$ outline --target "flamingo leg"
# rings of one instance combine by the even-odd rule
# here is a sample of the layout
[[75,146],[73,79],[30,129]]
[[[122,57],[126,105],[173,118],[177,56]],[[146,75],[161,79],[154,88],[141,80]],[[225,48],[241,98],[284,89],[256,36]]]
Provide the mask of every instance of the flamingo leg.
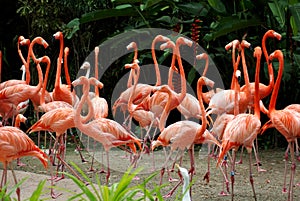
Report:
[[236,153],[235,149],[233,149],[232,156],[232,168],[230,173],[231,177],[231,187],[232,201],[234,200],[234,185],[235,177],[234,179],[235,173],[235,167]]
[[291,168],[290,182],[289,186],[288,199],[289,201],[293,201],[293,192],[294,182],[294,178],[296,167],[294,152],[294,145],[295,141],[290,141],[292,142],[289,142],[290,147],[290,151],[292,163]]
[[285,158],[284,162],[285,161],[284,176],[284,182],[283,186],[282,193],[287,193],[286,182],[287,169],[288,153],[290,148],[290,144],[288,144],[288,146],[285,152],[284,160]]
[[[261,164],[259,159],[258,156],[258,149],[255,148],[254,143],[252,146],[253,148],[256,160],[256,164],[254,165],[257,165],[257,171],[260,172],[266,172],[266,170],[261,168],[260,167]],[[257,145],[256,146],[257,148]]]
[[251,168],[252,164],[251,166],[252,162],[252,150],[250,150],[249,153],[249,169],[250,177],[249,177],[253,192],[253,194],[255,201],[257,200],[257,199],[254,187],[254,182],[252,172],[252,166]]
[[206,183],[209,183],[210,175],[210,156],[211,158],[210,151],[211,146],[209,143],[208,148],[208,155],[207,160],[208,166],[207,167],[207,171],[203,178],[203,180],[206,180]]
[[108,185],[110,174],[109,158],[109,153],[110,152],[106,151],[107,157],[107,169],[106,182],[107,186]]
[[[219,195],[224,196],[225,196],[229,195],[229,193],[227,193],[226,194],[224,189],[226,184],[226,188],[227,192],[229,192],[229,183],[227,173],[227,156],[225,156],[223,161],[221,165],[219,167],[224,178],[223,187],[222,191],[219,194]],[[224,170],[223,171],[222,166],[224,166]]]
[[242,159],[243,155],[243,151],[244,147],[243,146],[241,147],[240,160],[235,163],[240,164],[244,163],[243,162]]
[[78,152],[80,156],[82,163],[85,163],[89,161],[85,160],[81,152],[80,146],[77,140],[75,135],[73,133],[71,128],[70,130],[71,136],[74,141],[75,145],[76,145],[76,149]]
[[2,191],[3,186],[6,185],[7,179],[7,162],[4,162],[3,166],[3,170],[1,182],[0,187],[0,191]]
[[[12,173],[15,184],[17,185],[18,181],[17,183],[17,179],[14,171],[11,164],[10,165],[10,166]],[[20,198],[20,190],[19,186],[16,190],[16,193],[18,197],[18,201],[22,200]]]

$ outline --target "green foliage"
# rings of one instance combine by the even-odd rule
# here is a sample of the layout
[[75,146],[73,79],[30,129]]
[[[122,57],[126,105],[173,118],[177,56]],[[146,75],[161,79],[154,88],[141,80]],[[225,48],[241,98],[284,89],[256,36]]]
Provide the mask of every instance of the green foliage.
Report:
[[[11,195],[29,178],[24,178],[20,181],[9,190],[9,192],[7,192],[7,185],[4,186],[0,191],[0,200],[4,201],[8,201],[12,200]],[[39,201],[42,193],[42,191],[46,182],[46,180],[41,180],[43,181],[40,181],[36,189],[29,198],[28,198],[24,200],[35,201]],[[17,200],[15,197],[14,200]]]
[[[113,201],[148,200],[153,200],[153,201],[157,198],[159,200],[163,200],[159,190],[164,186],[155,187],[150,190],[146,188],[146,184],[154,178],[157,173],[152,174],[147,178],[140,184],[136,185],[130,185],[133,179],[142,169],[138,169],[132,172],[132,169],[130,168],[126,171],[118,183],[115,183],[110,186],[102,185],[98,176],[96,174],[97,187],[91,180],[76,164],[72,163],[72,165],[81,175],[89,184],[91,186],[91,190],[80,180],[74,176],[68,173],[63,173],[72,179],[75,184],[83,191],[76,194],[74,191],[74,195],[67,200],[76,200],[80,198],[80,200],[99,200]],[[140,198],[136,196],[139,192],[143,194],[143,197]]]

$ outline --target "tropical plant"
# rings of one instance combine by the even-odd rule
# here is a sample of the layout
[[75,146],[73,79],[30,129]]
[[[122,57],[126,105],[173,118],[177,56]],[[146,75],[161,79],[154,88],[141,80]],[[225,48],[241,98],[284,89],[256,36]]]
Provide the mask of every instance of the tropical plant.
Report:
[[[144,180],[141,184],[135,185],[130,185],[133,179],[141,170],[140,168],[133,171],[131,167],[126,171],[122,177],[119,182],[115,183],[110,186],[102,185],[97,174],[96,179],[97,187],[93,182],[75,163],[71,163],[73,167],[77,170],[88,183],[91,187],[91,189],[87,187],[87,185],[83,182],[71,174],[64,172],[67,176],[71,178],[76,185],[83,191],[79,193],[74,192],[74,196],[71,197],[67,200],[94,200],[117,201],[121,201],[154,200],[163,200],[162,196],[160,193],[160,189],[164,187],[164,185],[160,186],[156,186],[152,189],[147,189],[146,184],[156,176],[157,172],[152,174]],[[138,194],[139,192],[142,196],[139,197]]]

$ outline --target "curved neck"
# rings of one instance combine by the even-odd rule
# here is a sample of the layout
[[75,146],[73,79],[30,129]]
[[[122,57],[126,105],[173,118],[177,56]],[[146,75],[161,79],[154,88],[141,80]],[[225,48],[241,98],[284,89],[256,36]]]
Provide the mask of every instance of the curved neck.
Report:
[[279,63],[279,67],[276,81],[274,87],[271,97],[269,107],[269,111],[270,113],[275,110],[275,107],[277,98],[280,85],[283,72],[284,66],[282,53],[281,56],[277,56],[276,58],[278,59]]
[[197,85],[197,95],[200,107],[201,114],[202,118],[202,124],[201,128],[199,132],[197,132],[197,136],[196,138],[200,137],[205,132],[207,123],[206,115],[205,110],[203,103],[202,96],[202,91],[204,79],[204,77],[200,77],[198,80]]
[[240,59],[241,58],[239,54],[236,61],[236,64],[235,62],[234,67],[232,79],[231,85],[230,89],[234,89],[233,90],[235,89],[235,85],[236,81],[235,82],[236,77],[235,79],[235,74],[237,70],[239,65]]
[[250,83],[249,78],[248,71],[245,58],[245,53],[244,46],[242,46],[241,49],[242,64],[244,77],[246,88],[247,89],[246,92],[246,96],[249,97],[250,97]]
[[269,62],[269,55],[266,48],[266,42],[267,38],[272,37],[272,32],[275,32],[272,30],[268,30],[270,31],[267,31],[264,35],[262,39],[262,48],[265,59],[267,63],[268,70],[269,76],[269,84],[267,90],[268,95],[270,92],[271,94],[272,89],[274,85],[274,73],[273,69],[272,62]]
[[69,49],[67,46],[64,51],[64,68],[66,81],[68,86],[71,87],[71,81],[68,68],[68,60],[67,62],[69,53]]
[[62,36],[59,37],[60,45],[60,49],[59,56],[57,60],[57,68],[56,75],[55,84],[55,88],[60,86],[60,82],[61,70],[61,66],[63,54],[64,45],[63,38]]
[[[18,45],[17,43],[18,53],[21,59],[24,66],[25,66],[26,74],[26,80],[26,84],[29,84],[30,80],[30,76],[29,63],[28,65],[26,60],[25,62],[25,58],[24,58],[22,53],[20,49],[20,38],[19,36]],[[29,51],[28,49],[28,56],[27,60],[29,60],[30,56]],[[22,81],[23,80],[25,80],[25,79],[23,79],[23,75],[22,77]],[[2,57],[1,60],[0,62],[2,62]],[[28,45],[30,44],[29,42]],[[2,56],[2,51],[1,54]]]
[[259,86],[260,78],[259,80],[260,68],[261,54],[258,54],[257,57],[256,67],[255,78],[255,86],[254,103],[254,115],[258,117],[259,120],[260,118],[260,107],[259,103],[260,99],[259,94]]
[[45,95],[47,84],[49,74],[51,63],[50,58],[48,56],[44,56],[46,60],[47,65],[46,70],[44,81],[42,91],[42,93],[40,97],[40,105],[46,104],[45,103]]
[[88,79],[85,79],[83,85],[83,94],[77,107],[75,111],[75,116],[74,120],[76,127],[82,131],[83,132],[90,129],[87,125],[82,122],[81,115],[81,111],[83,106],[85,102],[86,101],[88,105],[89,111],[87,115],[84,119],[83,121],[87,121],[91,119],[94,115],[94,110],[91,102],[89,98],[89,92],[90,88]]
[[140,74],[140,69],[138,65],[135,70],[135,68],[133,68],[131,69],[131,73],[133,77],[134,83],[133,87],[131,91],[130,97],[128,103],[128,109],[130,113],[134,111],[134,106],[133,101],[134,95],[138,81]]
[[[98,73],[99,75],[98,70],[98,61],[99,51],[97,50],[95,50],[95,77],[98,81],[99,78],[99,76]],[[98,97],[99,97],[99,88],[97,86],[93,86],[95,87],[95,96]]]
[[168,78],[168,86],[172,89],[174,90],[173,81],[173,74],[175,70],[175,65],[176,57],[175,46],[171,49],[173,49],[173,52],[171,64],[169,71]]
[[208,56],[206,57],[205,58],[205,67],[203,71],[202,76],[206,76],[208,70],[209,60]]
[[176,52],[177,62],[178,62],[181,78],[181,92],[179,96],[177,97],[180,104],[186,95],[186,81],[184,69],[182,63],[179,47],[179,45],[180,44],[176,43],[176,49],[175,47]]
[[157,41],[158,37],[156,37],[153,41],[151,47],[152,59],[153,57],[155,71],[157,80],[155,86],[160,86],[161,84],[161,77],[159,68],[158,63],[156,58],[155,49],[155,45]]
[[36,85],[35,93],[38,93],[42,87],[43,83],[43,74],[40,66],[39,63],[38,63],[36,67],[37,67],[38,75],[39,82],[37,86]]

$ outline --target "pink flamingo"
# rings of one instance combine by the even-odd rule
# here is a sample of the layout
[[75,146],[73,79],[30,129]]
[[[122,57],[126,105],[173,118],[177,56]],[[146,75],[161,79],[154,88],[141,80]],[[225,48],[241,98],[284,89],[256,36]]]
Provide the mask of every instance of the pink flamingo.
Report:
[[[271,37],[272,38],[276,38],[277,40],[281,40],[281,35],[273,30],[268,30],[264,35],[262,39],[262,47],[263,53],[267,62],[268,67],[269,79],[269,83],[267,86],[261,83],[259,83],[259,91],[260,99],[262,99],[268,96],[272,91],[274,84],[274,75],[273,71],[272,62],[269,62],[268,58],[269,58],[266,47],[266,42],[267,38]],[[252,82],[253,83],[250,83],[251,100],[250,103],[253,103],[254,97],[254,85],[256,85]],[[247,86],[242,86],[241,89],[241,91],[245,91],[245,87]]]
[[136,143],[141,150],[141,145],[140,140],[132,136],[126,129],[116,122],[112,120],[104,118],[99,118],[89,122],[90,123],[84,124],[82,122],[81,115],[80,115],[82,107],[85,101],[87,101],[89,108],[89,112],[86,119],[90,119],[94,114],[92,105],[88,95],[89,89],[89,82],[87,78],[83,76],[72,82],[72,86],[76,86],[82,83],[83,87],[83,95],[76,109],[75,116],[75,126],[82,132],[87,135],[91,137],[102,144],[104,148],[107,153],[107,167],[108,165],[106,180],[107,183],[110,176],[110,170],[109,166],[108,153],[110,148],[115,147],[122,145],[126,145],[130,148],[133,153],[136,153],[136,149],[135,145]]
[[[171,155],[174,150],[178,149],[182,151],[188,148],[191,162],[191,167],[189,172],[193,177],[195,167],[194,166],[193,145],[195,144],[212,143],[219,144],[217,140],[206,130],[206,123],[205,110],[203,105],[202,96],[202,85],[207,84],[213,82],[205,77],[201,77],[198,81],[197,90],[198,97],[201,110],[202,118],[202,125],[192,121],[186,120],[177,122],[170,125],[163,130],[159,136],[157,140],[153,141],[151,148],[153,150],[159,146],[171,146],[171,151],[162,167],[161,172],[161,176],[160,183],[161,185],[164,172],[168,162]],[[170,89],[167,85],[163,85],[157,88],[161,91],[163,91],[169,94],[169,98],[168,101],[172,101],[170,93],[171,93]],[[167,196],[171,196],[174,191],[174,188]]]
[[76,101],[76,100],[70,89],[71,88],[67,86],[69,85],[64,85],[60,84],[61,68],[62,59],[63,55],[64,47],[63,36],[62,32],[58,32],[54,34],[55,39],[58,39],[60,42],[60,49],[59,56],[57,60],[57,67],[55,84],[52,95],[53,99],[53,100],[60,101],[64,101],[70,104],[70,105],[74,105]]
[[[291,174],[289,187],[288,194],[288,200],[293,200],[293,192],[294,178],[296,166],[294,152],[294,145],[295,141],[299,136],[300,127],[299,120],[300,116],[299,109],[300,105],[296,104],[290,105],[285,108],[281,110],[276,110],[275,107],[279,89],[283,72],[284,66],[284,60],[282,52],[280,50],[276,50],[269,56],[269,60],[271,61],[278,58],[279,64],[279,69],[277,74],[277,78],[273,90],[269,106],[269,110],[268,115],[271,121],[273,126],[285,137],[289,144],[290,153],[292,162],[291,169]],[[282,192],[286,191],[285,184]],[[287,163],[287,160],[284,161]]]
[[[3,165],[3,172],[0,187],[1,190],[4,184],[5,186],[7,182],[7,167],[10,165],[15,183],[17,185],[17,179],[12,167],[11,162],[16,159],[26,156],[30,156],[38,158],[46,169],[48,166],[47,155],[35,145],[33,141],[21,130],[18,128],[10,126],[5,126],[0,128],[0,161]],[[19,201],[20,201],[20,188],[18,187],[16,191]]]
[[[139,83],[136,88],[133,101],[134,104],[138,104],[142,103],[143,100],[151,94],[153,86],[146,84]],[[154,67],[156,74],[156,78],[157,80],[155,86],[159,86],[161,83],[161,78],[159,68],[156,57],[155,52],[155,44],[160,41],[163,42],[169,41],[170,39],[166,37],[161,35],[157,35],[152,41],[151,50],[154,63]],[[115,116],[116,109],[120,106],[124,114],[125,110],[126,111],[128,103],[132,88],[132,86],[128,88],[123,92],[122,92],[118,99],[115,102],[112,108],[113,109],[113,113]],[[132,42],[128,48],[135,48],[137,44],[133,43]],[[132,78],[133,77],[129,76],[128,84],[132,83]],[[137,59],[134,59],[135,63]],[[137,56],[133,57],[136,58]],[[137,54],[138,53],[134,54],[137,55]]]
[[[244,114],[246,113],[237,114],[227,125],[225,129],[222,141],[220,154],[218,160],[217,165],[219,165],[221,161],[224,157],[227,152],[231,149],[233,149],[232,164],[231,177],[232,197],[232,201],[234,196],[234,185],[235,157],[235,153],[241,145],[245,147],[249,154],[249,163],[250,181],[252,188],[255,200],[256,200],[256,195],[253,180],[251,166],[251,154],[253,145],[253,141],[254,141],[257,135],[260,130],[261,124],[260,120],[259,97],[259,77],[260,65],[257,65],[255,76],[255,111],[254,115],[252,114]],[[260,57],[261,53],[260,47],[256,47],[254,53],[254,57]],[[235,85],[235,93],[238,94],[239,90],[239,85],[237,82]],[[237,105],[238,107],[237,100],[237,96],[235,96],[235,110],[238,110]]]

